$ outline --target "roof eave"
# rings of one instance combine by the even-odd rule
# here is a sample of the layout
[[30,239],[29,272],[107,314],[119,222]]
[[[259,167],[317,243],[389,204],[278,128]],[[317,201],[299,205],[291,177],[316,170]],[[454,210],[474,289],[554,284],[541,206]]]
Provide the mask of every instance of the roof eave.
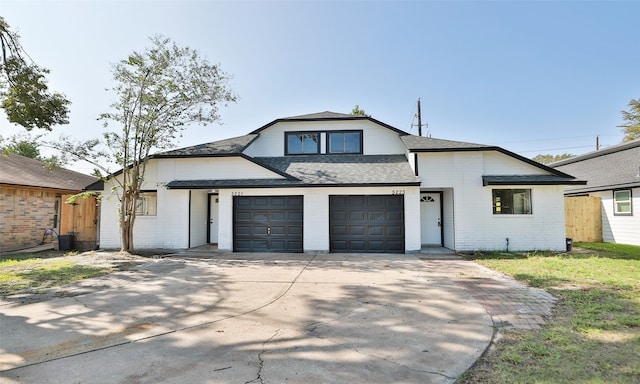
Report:
[[409,133],[373,118],[369,116],[346,116],[344,117],[328,117],[306,118],[280,118],[273,121],[249,133],[252,134],[258,134],[262,131],[278,123],[283,122],[307,122],[330,121],[342,121],[363,120],[367,120],[393,131],[399,134],[404,135],[408,135]]
[[189,185],[187,184],[176,187],[171,185],[172,181],[166,185],[167,189],[183,190],[192,189],[258,189],[267,188],[271,189],[276,188],[303,188],[326,187],[398,187],[421,186],[420,180],[415,182],[382,183],[317,183],[319,184],[299,183],[294,182],[287,184],[256,184],[252,185],[240,184],[212,185]]
[[513,180],[499,181],[493,181],[483,180],[483,186],[494,186],[523,185],[586,185],[586,181],[576,180],[572,180],[552,181],[548,180],[536,181],[517,181]]

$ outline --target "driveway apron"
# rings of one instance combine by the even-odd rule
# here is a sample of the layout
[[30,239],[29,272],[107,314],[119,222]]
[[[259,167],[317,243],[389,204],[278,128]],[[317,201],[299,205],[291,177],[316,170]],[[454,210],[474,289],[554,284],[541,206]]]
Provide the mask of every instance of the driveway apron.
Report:
[[212,257],[168,258],[152,261],[134,269],[86,281],[65,289],[60,298],[25,305],[7,301],[0,302],[0,379],[8,383],[338,383],[451,383],[476,360],[490,343],[493,332],[491,317],[483,307],[448,274],[412,255],[306,254],[217,254]]

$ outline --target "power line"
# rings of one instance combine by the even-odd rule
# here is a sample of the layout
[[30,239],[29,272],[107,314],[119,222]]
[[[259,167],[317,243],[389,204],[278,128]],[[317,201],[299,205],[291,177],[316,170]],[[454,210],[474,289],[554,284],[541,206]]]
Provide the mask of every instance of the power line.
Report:
[[523,151],[518,151],[516,152],[523,153],[537,152],[548,151],[561,150],[570,149],[587,148],[591,148],[594,146],[592,145],[587,145],[585,146],[563,147],[564,148],[554,148],[542,149]]

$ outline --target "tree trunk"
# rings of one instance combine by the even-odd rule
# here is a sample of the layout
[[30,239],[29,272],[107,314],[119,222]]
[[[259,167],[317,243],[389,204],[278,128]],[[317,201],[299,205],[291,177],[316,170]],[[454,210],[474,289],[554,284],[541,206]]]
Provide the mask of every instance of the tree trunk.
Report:
[[128,221],[122,223],[121,228],[121,251],[127,252],[131,252],[133,250],[132,233],[132,226],[131,226]]
[[125,193],[122,197],[121,205],[120,224],[121,246],[121,251],[130,252],[134,250],[133,232],[135,217],[135,205],[136,199],[132,197],[130,193]]

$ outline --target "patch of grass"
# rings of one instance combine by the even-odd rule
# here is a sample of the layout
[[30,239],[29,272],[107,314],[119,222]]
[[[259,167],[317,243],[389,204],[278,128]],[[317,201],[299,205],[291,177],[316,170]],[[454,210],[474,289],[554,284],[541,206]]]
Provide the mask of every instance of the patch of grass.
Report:
[[502,257],[500,253],[473,256],[474,260],[483,265],[510,275],[525,283],[547,290],[560,299],[554,310],[554,315],[540,330],[520,331],[505,331],[493,349],[477,362],[475,366],[459,379],[457,383],[640,383],[640,275],[640,247],[605,244],[589,244],[596,252],[577,255],[567,254],[530,253],[521,258]]
[[574,245],[577,247],[589,250],[597,251],[601,257],[622,258],[627,258],[631,259],[640,260],[640,247],[631,245],[610,243],[575,243]]
[[100,268],[78,265],[69,260],[58,258],[42,257],[38,254],[18,254],[3,256],[0,260],[0,297],[4,297],[18,293],[37,293],[49,288],[68,284],[89,278],[103,275],[111,272],[111,268]]

